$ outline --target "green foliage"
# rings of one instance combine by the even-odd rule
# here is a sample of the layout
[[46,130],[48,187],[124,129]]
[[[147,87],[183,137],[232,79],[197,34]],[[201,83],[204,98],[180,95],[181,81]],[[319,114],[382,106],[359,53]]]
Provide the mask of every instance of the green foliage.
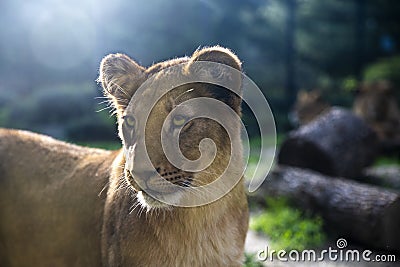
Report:
[[345,91],[349,91],[349,92],[353,91],[357,89],[358,85],[357,79],[353,76],[349,76],[344,79],[342,83],[342,87]]
[[337,75],[345,75],[349,73],[353,70],[354,60],[354,46],[355,36],[353,27],[349,27],[354,21],[354,11],[356,7],[353,1],[326,1],[311,0],[307,1],[298,1],[299,4],[297,16],[298,21],[297,42],[297,46],[299,57],[306,61],[315,63],[313,65],[324,72],[329,73],[334,76]]
[[252,219],[250,223],[250,228],[268,235],[271,239],[273,248],[278,249],[293,250],[291,249],[301,250],[321,246],[326,238],[322,228],[323,222],[320,217],[314,217],[304,214],[300,210],[290,207],[285,199],[278,199],[268,198],[267,203],[268,207],[266,211]]
[[255,255],[251,254],[245,253],[245,261],[243,267],[263,267],[263,264],[255,259]]
[[106,107],[99,105],[100,100],[95,97],[101,93],[95,87],[95,82],[87,83],[79,83],[61,84],[50,86],[46,86],[32,90],[26,97],[10,94],[0,91],[0,125],[3,127],[29,129],[41,133],[47,134],[60,139],[68,140],[77,142],[107,140],[117,140],[115,117],[111,118],[109,113],[105,111],[99,113],[95,111]]
[[373,165],[376,166],[395,165],[400,165],[400,158],[398,157],[386,157],[380,156],[382,157],[377,158],[374,163]]
[[372,81],[387,80],[391,81],[396,84],[400,86],[400,56],[395,56],[380,60],[376,63],[370,65],[365,69],[364,74],[364,80],[368,82]]
[[[259,150],[261,147],[261,139],[259,136],[252,138],[249,141],[250,148],[252,153],[249,158],[249,163],[257,163],[259,159]],[[279,147],[285,139],[287,135],[277,133],[276,138],[276,140],[274,140],[270,137],[268,137],[264,139],[265,143],[263,143],[264,146],[268,146],[269,147],[273,145],[275,143],[277,147]]]
[[6,121],[8,117],[8,110],[4,108],[0,108],[0,126],[2,126],[6,124]]

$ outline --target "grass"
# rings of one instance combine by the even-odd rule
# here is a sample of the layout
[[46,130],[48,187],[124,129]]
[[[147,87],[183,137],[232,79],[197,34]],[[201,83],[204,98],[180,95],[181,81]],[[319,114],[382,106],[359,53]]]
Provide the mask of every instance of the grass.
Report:
[[261,262],[257,261],[256,256],[252,254],[245,253],[245,261],[243,267],[263,267],[263,264]]
[[270,237],[272,244],[272,248],[278,250],[283,249],[288,251],[295,249],[300,251],[306,249],[319,247],[325,242],[326,236],[322,228],[323,226],[323,222],[321,218],[317,216],[310,216],[293,207],[289,206],[287,201],[283,199],[275,199],[270,198],[266,199],[268,207],[266,211],[251,219],[250,224],[250,228],[256,231],[264,233]]

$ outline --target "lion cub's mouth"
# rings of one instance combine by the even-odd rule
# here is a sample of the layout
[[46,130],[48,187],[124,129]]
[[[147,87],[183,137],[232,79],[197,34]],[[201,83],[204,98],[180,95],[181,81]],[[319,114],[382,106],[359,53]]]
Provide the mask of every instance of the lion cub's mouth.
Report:
[[[182,194],[177,186],[184,187],[191,187],[193,180],[193,174],[185,172],[175,169],[176,170],[171,170],[163,168],[156,168],[157,172],[144,174],[137,173],[127,170],[127,179],[130,185],[138,192],[137,196],[140,203],[148,208],[160,208],[169,207],[170,205],[159,200],[168,198],[168,203],[172,202],[178,204]],[[160,175],[164,179],[159,179]],[[138,184],[137,179],[140,179]]]

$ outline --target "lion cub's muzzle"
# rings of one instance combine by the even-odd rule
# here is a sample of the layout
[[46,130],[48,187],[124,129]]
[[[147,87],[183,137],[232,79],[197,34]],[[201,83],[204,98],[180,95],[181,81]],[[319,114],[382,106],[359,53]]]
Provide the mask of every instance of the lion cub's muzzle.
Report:
[[193,180],[193,174],[176,169],[168,168],[156,168],[156,171],[142,170],[138,171],[134,170],[130,172],[136,184],[138,184],[140,188],[146,191],[156,194],[171,194],[176,192],[179,190],[179,186],[182,187],[190,187]]

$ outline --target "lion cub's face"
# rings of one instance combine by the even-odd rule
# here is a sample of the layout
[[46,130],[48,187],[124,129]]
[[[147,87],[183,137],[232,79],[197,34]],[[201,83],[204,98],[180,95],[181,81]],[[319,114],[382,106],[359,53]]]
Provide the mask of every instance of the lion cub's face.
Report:
[[[240,96],[222,87],[204,83],[192,83],[179,86],[161,96],[152,106],[147,117],[143,115],[149,107],[148,101],[159,89],[145,83],[150,79],[162,75],[172,66],[181,66],[187,71],[193,62],[200,61],[210,61],[224,64],[241,71],[240,62],[229,50],[218,47],[196,51],[192,57],[173,60],[156,64],[148,69],[141,67],[127,56],[119,54],[110,55],[104,58],[101,64],[100,79],[107,95],[112,99],[118,115],[119,133],[126,151],[125,178],[136,192],[140,203],[148,208],[160,208],[169,206],[155,199],[162,195],[172,196],[178,202],[181,196],[175,187],[169,185],[175,185],[195,191],[197,187],[209,184],[222,175],[230,160],[232,142],[240,142],[240,136],[239,125],[235,122],[230,123],[234,129],[233,141],[228,135],[227,131],[217,122],[211,119],[202,117],[195,118],[196,111],[193,105],[187,104],[189,100],[199,98],[212,98],[223,102],[232,108],[236,113],[240,115]],[[167,157],[162,139],[167,140],[178,140],[178,145],[181,152],[186,159],[193,161],[203,158],[199,148],[201,141],[207,138],[211,139],[215,144],[216,153],[211,164],[204,169],[197,171],[185,171],[173,165]],[[203,153],[215,150],[206,148]],[[145,164],[147,156],[151,164]],[[172,112],[176,107],[180,107],[179,111]]]

